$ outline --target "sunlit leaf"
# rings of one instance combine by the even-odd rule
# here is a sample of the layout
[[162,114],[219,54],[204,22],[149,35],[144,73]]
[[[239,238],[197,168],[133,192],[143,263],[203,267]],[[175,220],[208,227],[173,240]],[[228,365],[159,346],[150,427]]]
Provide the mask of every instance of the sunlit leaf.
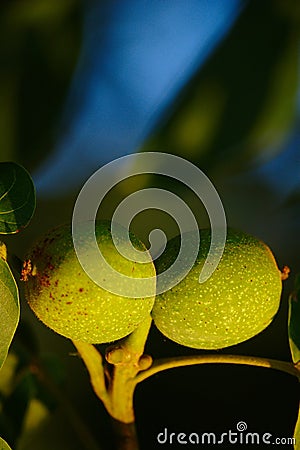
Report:
[[300,274],[296,278],[294,292],[290,295],[289,300],[289,309],[288,330],[290,349],[292,357],[294,364],[300,363]]
[[0,439],[0,450],[11,450],[11,449],[7,443],[1,438]]
[[14,278],[10,269],[6,261],[2,258],[0,258],[0,368],[1,368],[6,357],[13,337],[19,321],[20,310],[18,289]]
[[0,233],[7,234],[17,233],[22,228],[26,226],[30,220],[35,210],[35,189],[31,178],[27,171],[24,168],[17,164],[12,162],[2,162],[0,165]]
[[294,448],[296,450],[300,450],[300,407],[299,409],[298,416],[295,428],[293,438],[294,436],[295,441]]

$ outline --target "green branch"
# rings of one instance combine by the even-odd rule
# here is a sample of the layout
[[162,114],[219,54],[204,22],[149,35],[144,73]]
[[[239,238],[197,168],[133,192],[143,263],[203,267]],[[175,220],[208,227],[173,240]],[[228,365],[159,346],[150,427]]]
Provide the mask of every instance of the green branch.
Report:
[[155,361],[150,368],[137,374],[135,381],[137,384],[153,375],[165,370],[174,368],[199,364],[235,364],[269,368],[281,371],[300,378],[300,373],[292,363],[270,359],[249,356],[227,355],[221,355],[217,354],[215,355],[206,355],[188,356],[160,359]]
[[150,314],[130,335],[120,340],[107,349],[105,357],[108,363],[113,364],[113,369],[112,378],[107,385],[105,381],[105,375],[102,356],[94,346],[94,345],[77,341],[72,341],[82,359],[89,373],[90,379],[93,389],[97,396],[103,403],[110,415],[121,422],[130,423],[134,421],[133,402],[133,395],[135,384],[134,380],[137,373],[141,370],[149,367],[152,363],[152,359],[147,355],[143,355],[146,340],[148,335],[152,320]]
[[103,403],[108,410],[110,406],[110,399],[106,387],[105,380],[105,376],[104,369],[102,361],[102,356],[95,347],[91,344],[81,342],[77,341],[72,341],[84,363],[89,373],[90,381],[94,391],[97,396]]
[[[106,359],[109,363],[114,364],[112,380],[109,387],[110,409],[109,411],[112,417],[118,421],[129,424],[134,422],[134,415],[133,400],[134,390],[136,385],[135,380],[136,375],[141,369],[145,363],[145,355],[143,355],[145,345],[151,324],[152,320],[150,314],[129,336],[117,342],[114,346],[110,347],[106,353]],[[152,358],[148,366],[152,363]]]
[[152,362],[152,358],[148,355],[143,354],[146,341],[151,325],[152,319],[150,314],[130,335],[110,346],[106,350],[105,356],[106,360],[112,367],[111,373],[107,383],[105,383],[105,373],[101,355],[93,345],[75,341],[73,343],[84,362],[89,373],[92,386],[97,396],[103,403],[111,417],[116,439],[117,448],[120,450],[138,450],[139,447],[136,432],[133,402],[134,391],[136,386],[135,379],[138,372],[151,366]]

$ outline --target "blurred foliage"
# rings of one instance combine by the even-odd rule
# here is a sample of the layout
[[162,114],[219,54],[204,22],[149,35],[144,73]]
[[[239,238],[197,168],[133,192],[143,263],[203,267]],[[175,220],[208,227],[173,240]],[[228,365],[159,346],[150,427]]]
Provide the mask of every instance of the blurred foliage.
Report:
[[[299,88],[299,70],[300,4],[297,0],[250,0],[230,32],[206,63],[186,86],[162,118],[157,128],[142,150],[164,151],[177,154],[194,162],[205,171],[227,174],[272,157],[283,148],[283,144],[296,125],[297,95]],[[0,161],[14,160],[24,165],[31,171],[51,152],[58,135],[63,107],[80,48],[83,4],[80,0],[1,0],[0,7]],[[14,349],[1,370],[0,385],[0,433],[11,443],[18,443],[16,450],[81,449],[82,445],[71,427],[66,427],[63,416],[51,392],[32,369],[37,367],[32,363],[38,358],[49,381],[63,389],[65,385],[64,369],[56,357],[40,355],[34,337],[22,321],[18,329]],[[251,375],[246,379],[242,377],[240,386],[236,377],[219,391],[218,403],[215,408],[211,396],[211,385],[205,390],[200,383],[211,382],[197,372],[195,383],[190,383],[196,406],[194,410],[183,386],[181,372],[178,376],[184,390],[184,402],[178,407],[178,397],[174,395],[171,377],[157,395],[157,399],[170,388],[170,400],[176,401],[176,406],[168,408],[164,417],[170,417],[170,421],[178,420],[178,411],[185,411],[198,421],[200,391],[208,413],[212,407],[212,424],[216,425],[216,416],[236,417],[237,412],[251,415],[250,401],[252,396],[254,400],[252,421],[261,421],[256,400],[261,396],[264,400],[270,384],[269,373],[266,385],[261,385],[259,391]],[[149,384],[149,407],[139,411],[146,416],[140,427],[147,437],[149,449],[156,429],[148,431],[151,426],[162,426],[153,390],[154,384]],[[280,328],[276,323],[272,333],[267,331],[256,339],[258,353],[269,346],[271,353],[282,352],[284,345]],[[41,231],[41,219],[49,225],[59,208],[56,203],[49,207],[49,202],[37,218],[36,230]],[[184,353],[184,349],[154,337],[152,347],[163,353]],[[273,407],[269,398],[270,414],[283,403],[283,398],[278,401],[282,386],[278,384]],[[299,219],[299,190],[290,199],[290,205]],[[89,388],[77,387],[74,397],[79,402],[89,394]],[[285,410],[282,416],[269,419],[277,426],[284,421],[291,422]],[[255,394],[245,393],[245,386],[254,382]],[[241,347],[247,351],[253,346],[253,341]],[[139,228],[148,228],[144,217]],[[203,425],[209,429],[210,423],[203,417]],[[219,378],[212,387],[217,393]],[[239,395],[232,394],[236,386],[240,389]],[[240,215],[241,201],[235,207]],[[180,414],[180,427],[183,423],[184,414]],[[295,242],[290,251],[295,253]],[[108,204],[106,211],[113,206]],[[299,347],[298,333],[296,339]]]
[[[66,419],[62,417],[62,411],[66,415],[66,400],[63,391],[66,380],[65,369],[57,355],[40,353],[32,331],[28,332],[28,326],[22,324],[16,334],[12,350],[9,354],[1,370],[0,385],[0,433],[10,444],[14,450],[31,450],[37,448],[55,448],[59,449],[68,448],[77,448],[78,437],[74,431]],[[52,433],[51,438],[45,440],[45,433]],[[73,413],[76,421],[76,413]]]
[[300,9],[297,1],[281,1],[267,0],[263,2],[250,1],[229,34],[207,62],[184,89],[165,121],[161,121],[159,128],[145,145],[144,150],[154,150],[165,151],[186,157],[196,163],[204,170],[231,171],[239,170],[252,163],[259,156],[260,161],[272,156],[279,150],[295,124],[299,75]]
[[31,171],[52,148],[58,124],[58,120],[77,58],[81,35],[81,10],[82,6],[80,0],[66,0],[62,1],[42,0],[10,0],[0,2],[0,146],[1,150],[0,157],[2,161],[16,160],[25,166]]

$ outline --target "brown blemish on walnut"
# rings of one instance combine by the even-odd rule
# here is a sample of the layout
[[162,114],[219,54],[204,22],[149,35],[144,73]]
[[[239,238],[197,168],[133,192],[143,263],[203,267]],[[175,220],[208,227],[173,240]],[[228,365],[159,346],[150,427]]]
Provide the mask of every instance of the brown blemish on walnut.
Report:
[[45,287],[49,287],[51,285],[50,278],[48,274],[43,274],[43,275],[39,277],[40,285]]
[[41,285],[45,287],[49,287],[51,283],[50,282],[48,279],[42,279],[41,281]]

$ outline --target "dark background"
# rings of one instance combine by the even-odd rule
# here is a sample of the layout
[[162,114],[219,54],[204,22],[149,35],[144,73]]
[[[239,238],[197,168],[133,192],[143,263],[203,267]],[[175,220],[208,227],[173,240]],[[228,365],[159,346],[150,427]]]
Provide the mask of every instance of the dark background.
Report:
[[[222,199],[229,225],[251,233],[263,239],[273,250],[279,266],[288,265],[292,273],[284,285],[281,307],[272,324],[262,333],[246,342],[221,352],[261,356],[285,360],[290,360],[287,332],[287,301],[296,273],[300,271],[300,240],[299,55],[300,6],[296,0],[184,2],[92,1],[13,0],[0,2],[0,149],[1,161],[14,161],[23,165],[32,175],[37,188],[37,209],[31,224],[19,235],[5,238],[11,249],[22,258],[33,241],[51,226],[70,221],[75,200],[85,180],[100,167],[114,158],[138,151],[163,151],[181,156],[194,163],[210,177]],[[166,426],[170,432],[225,432],[236,427],[237,421],[246,421],[249,431],[273,433],[277,437],[291,437],[297,414],[299,397],[297,380],[288,375],[271,370],[238,366],[210,365],[169,370],[157,375],[138,386],[135,399],[138,432],[142,449],[160,448],[155,438]],[[79,359],[71,355],[74,350],[71,344],[39,323],[23,301],[21,322],[28,325],[33,332],[42,354],[58,354],[60,367],[65,369],[64,391],[104,448],[111,439],[109,419],[89,387],[87,374]],[[38,425],[27,425],[15,450],[82,449],[82,445],[59,407],[53,407],[50,414],[39,424],[39,412],[32,410]],[[152,328],[146,350],[155,357],[195,354],[194,350],[173,343]],[[177,228],[162,216],[138,217],[132,227],[144,240],[158,219],[165,226],[167,235],[172,236]],[[130,191],[156,181],[137,179],[133,185],[124,183],[103,206],[99,214],[109,218],[115,204]],[[207,217],[201,205],[188,190],[181,190],[181,195],[192,207],[201,227],[207,225]],[[164,183],[178,193],[178,186]]]

